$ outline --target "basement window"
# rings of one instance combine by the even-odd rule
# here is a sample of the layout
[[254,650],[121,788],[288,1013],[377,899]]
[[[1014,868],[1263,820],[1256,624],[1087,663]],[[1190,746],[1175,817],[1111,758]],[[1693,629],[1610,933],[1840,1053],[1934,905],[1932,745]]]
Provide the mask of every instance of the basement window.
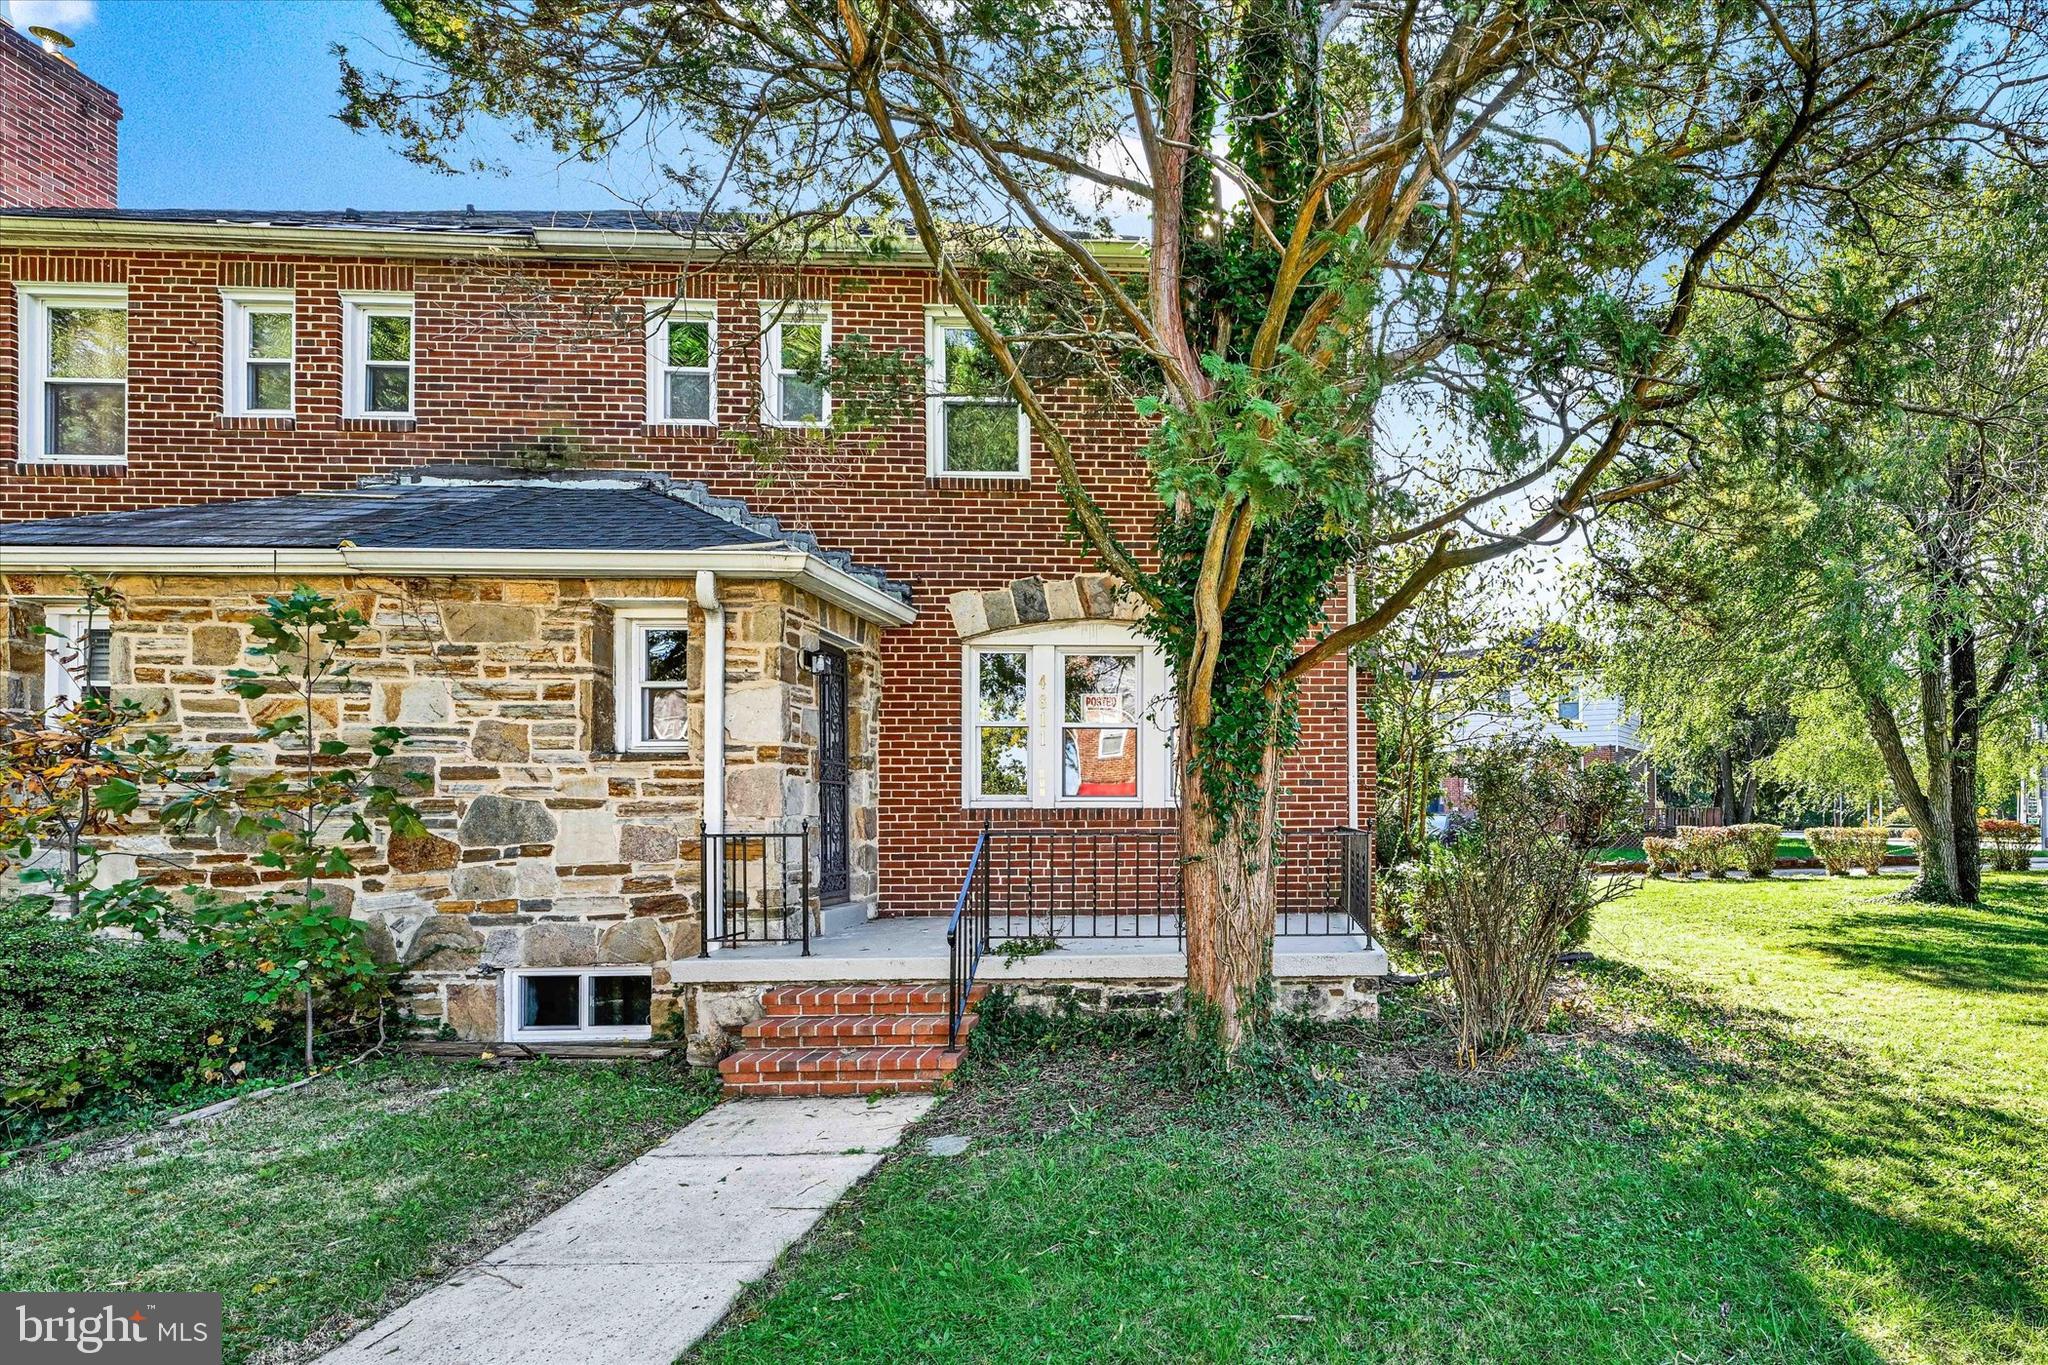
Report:
[[651,972],[642,966],[561,971],[519,971],[507,973],[507,1038],[517,1041],[594,1041],[648,1039],[651,1035]]

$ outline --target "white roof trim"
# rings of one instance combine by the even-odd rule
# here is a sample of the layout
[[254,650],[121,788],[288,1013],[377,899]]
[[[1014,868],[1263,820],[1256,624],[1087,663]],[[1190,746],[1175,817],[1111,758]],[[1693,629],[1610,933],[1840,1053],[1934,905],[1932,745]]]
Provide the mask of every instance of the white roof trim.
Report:
[[[488,232],[451,229],[396,229],[372,225],[301,226],[228,221],[156,220],[0,215],[0,240],[10,246],[119,246],[356,255],[368,251],[396,257],[439,258],[468,255],[597,256],[716,262],[732,257],[732,247],[682,231],[601,229],[541,226]],[[900,258],[878,257],[867,242],[816,251],[818,263],[886,268],[929,263],[914,239],[904,239]],[[1088,250],[1106,263],[1142,263],[1148,251],[1143,243],[1109,239],[1087,242]]]
[[117,573],[204,575],[271,574],[385,574],[408,577],[491,576],[634,578],[691,577],[703,570],[737,581],[783,580],[884,628],[908,624],[916,619],[916,609],[814,554],[780,547],[739,547],[692,550],[618,551],[416,548],[411,549],[0,545],[0,569],[16,572]]

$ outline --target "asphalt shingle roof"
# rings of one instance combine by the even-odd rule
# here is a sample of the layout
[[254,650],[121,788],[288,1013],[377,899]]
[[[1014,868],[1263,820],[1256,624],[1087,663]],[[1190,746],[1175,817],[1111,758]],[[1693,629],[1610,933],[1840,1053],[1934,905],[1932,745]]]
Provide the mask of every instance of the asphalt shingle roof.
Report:
[[334,548],[345,540],[362,549],[474,549],[627,551],[690,550],[779,543],[779,539],[649,487],[470,486],[408,486],[335,494],[308,494],[36,521],[0,525],[0,563],[7,545],[194,548]]

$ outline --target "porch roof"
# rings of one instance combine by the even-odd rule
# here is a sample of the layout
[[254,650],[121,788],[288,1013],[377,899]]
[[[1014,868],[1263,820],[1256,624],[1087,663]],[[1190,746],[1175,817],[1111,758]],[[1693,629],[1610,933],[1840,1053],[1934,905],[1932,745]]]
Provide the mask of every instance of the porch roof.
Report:
[[806,589],[883,625],[913,620],[908,587],[730,499],[713,497],[700,485],[616,472],[532,475],[466,467],[429,467],[352,489],[0,524],[0,568],[17,570],[212,573],[245,572],[467,574],[615,577],[683,576],[706,570],[729,577],[801,580]]

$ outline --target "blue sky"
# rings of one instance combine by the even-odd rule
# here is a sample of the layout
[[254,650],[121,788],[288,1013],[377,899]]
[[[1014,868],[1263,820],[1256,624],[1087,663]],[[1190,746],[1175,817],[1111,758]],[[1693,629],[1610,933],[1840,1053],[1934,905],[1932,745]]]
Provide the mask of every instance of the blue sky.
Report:
[[645,185],[645,167],[632,166],[611,177],[499,137],[479,149],[509,164],[511,175],[438,175],[405,162],[379,136],[354,134],[337,122],[337,64],[329,45],[343,42],[358,59],[401,51],[398,36],[373,0],[5,0],[16,25],[46,24],[72,35],[80,69],[114,90],[122,100],[120,197],[123,207],[302,208],[555,208],[610,207],[621,201],[605,184]]

